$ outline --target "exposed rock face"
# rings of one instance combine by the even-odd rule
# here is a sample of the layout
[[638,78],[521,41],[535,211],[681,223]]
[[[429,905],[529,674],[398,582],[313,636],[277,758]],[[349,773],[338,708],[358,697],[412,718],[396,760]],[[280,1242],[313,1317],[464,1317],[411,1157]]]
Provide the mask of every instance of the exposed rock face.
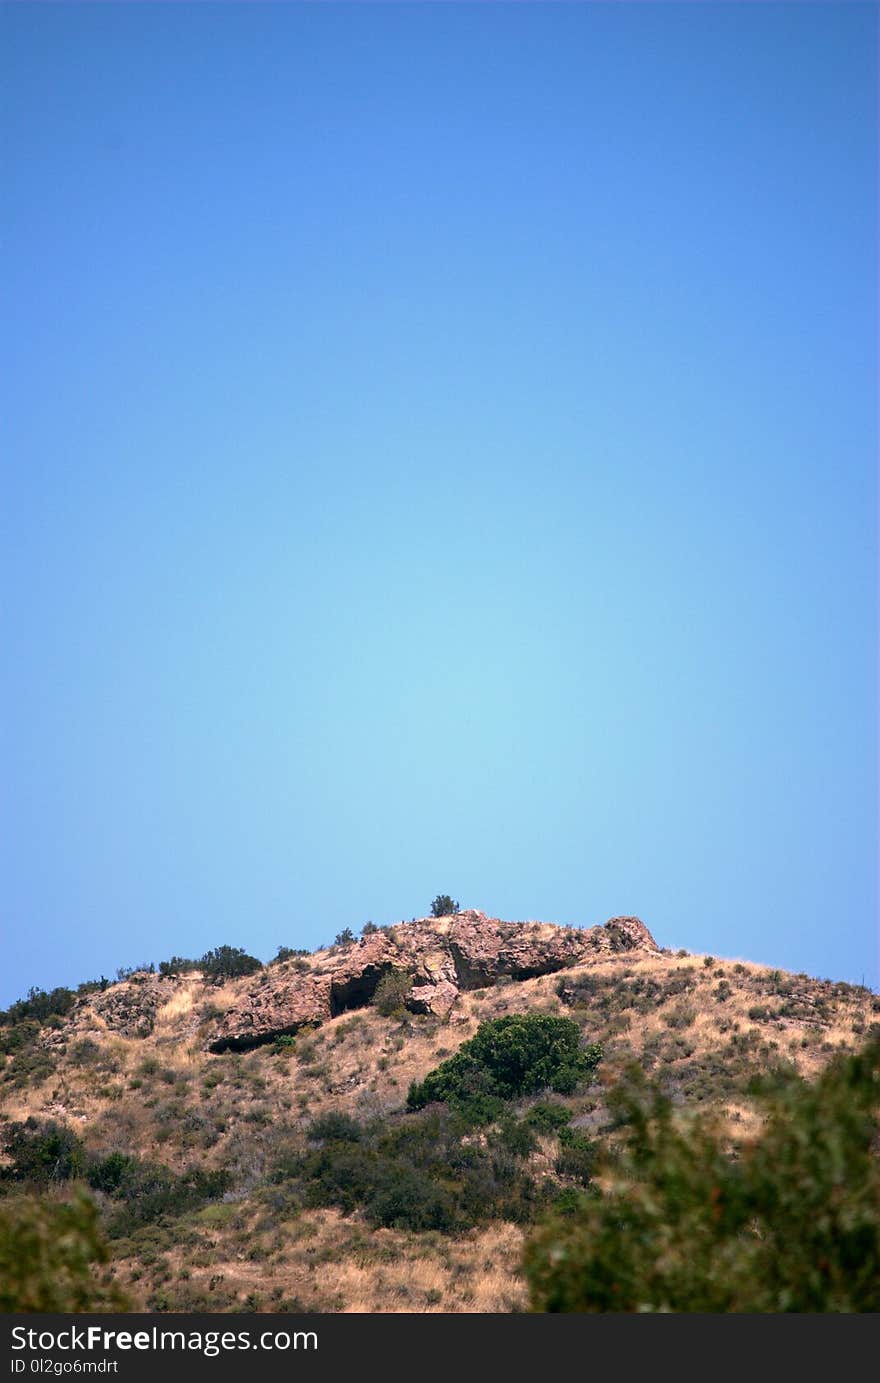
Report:
[[603,927],[593,929],[593,933],[604,934],[610,939],[610,950],[619,951],[640,948],[657,952],[659,948],[645,924],[638,917],[623,916],[610,919]]
[[144,972],[133,976],[94,996],[92,1000],[92,1008],[109,1030],[126,1037],[148,1037],[152,1032],[157,1012],[168,997],[168,985],[158,976]]
[[408,968],[402,964],[399,950],[384,933],[379,932],[369,936],[333,958],[329,969],[330,987],[329,992],[330,1014],[334,1016],[349,1009],[363,1006],[370,1001],[382,976],[394,968]]
[[431,1014],[445,1019],[459,996],[459,989],[448,981],[444,980],[437,984],[414,986],[407,1001],[407,1005],[413,1013]]
[[288,971],[269,978],[268,983],[252,989],[219,1020],[217,1029],[208,1045],[209,1051],[245,1050],[262,1044],[283,1035],[292,1035],[307,1025],[321,1022],[331,1017],[331,977],[324,975],[299,975]]
[[448,936],[448,943],[455,967],[459,987],[463,989],[480,988],[504,977],[522,980],[557,971],[576,963],[584,954],[584,933],[577,930],[533,924],[514,924],[486,918],[482,914],[466,913],[455,917]]
[[407,972],[413,979],[407,1005],[413,1012],[448,1017],[461,991],[484,987],[503,977],[523,980],[569,968],[597,954],[637,949],[658,950],[651,934],[637,917],[616,917],[604,925],[585,930],[532,922],[512,923],[490,918],[480,912],[466,911],[447,918],[418,920],[379,931],[351,945],[316,954],[303,971],[301,961],[280,964],[249,980],[238,1001],[220,1018],[208,1044],[209,1051],[244,1050],[369,1003],[382,976],[393,969]]

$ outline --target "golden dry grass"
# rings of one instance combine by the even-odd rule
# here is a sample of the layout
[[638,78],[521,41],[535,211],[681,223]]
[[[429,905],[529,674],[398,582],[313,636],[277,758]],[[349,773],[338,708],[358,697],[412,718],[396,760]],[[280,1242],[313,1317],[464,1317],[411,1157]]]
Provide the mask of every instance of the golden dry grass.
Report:
[[162,1280],[185,1280],[189,1290],[209,1301],[220,1299],[223,1309],[253,1301],[254,1309],[274,1310],[280,1299],[305,1311],[336,1311],[344,1313],[497,1313],[525,1309],[527,1291],[519,1270],[524,1231],[504,1223],[462,1236],[416,1235],[389,1229],[366,1230],[360,1222],[327,1209],[310,1211],[296,1219],[260,1229],[258,1217],[245,1215],[231,1223],[201,1230],[197,1224],[188,1231],[199,1243],[167,1251],[153,1270],[145,1273],[138,1259],[118,1259],[116,1265],[117,1277],[138,1309],[146,1309]]
[[[54,1069],[22,1090],[0,1083],[0,1118],[17,1122],[30,1114],[70,1122],[94,1151],[122,1150],[175,1168],[235,1165],[257,1180],[270,1163],[276,1136],[301,1137],[306,1123],[329,1110],[343,1110],[362,1120],[402,1109],[409,1088],[475,1033],[481,1021],[510,1013],[544,1011],[575,1016],[587,1041],[601,1039],[606,1051],[595,1087],[568,1103],[588,1130],[601,1125],[607,1094],[633,1059],[681,1086],[705,1078],[707,1104],[719,1112],[737,1138],[756,1136],[761,1127],[760,1107],[747,1091],[746,1074],[783,1060],[813,1077],[840,1046],[852,1048],[877,1016],[875,998],[865,991],[783,974],[749,962],[638,951],[598,955],[563,973],[462,993],[445,1022],[431,1017],[384,1017],[370,1006],[339,1016],[298,1039],[293,1055],[264,1046],[242,1054],[211,1055],[206,1048],[214,1016],[239,1001],[254,983],[250,977],[213,987],[194,974],[161,982],[168,989],[149,1037],[127,1037],[109,1030],[88,999],[60,1031],[45,1035]],[[278,1309],[278,1301],[298,1302],[303,1310],[374,1311],[507,1311],[524,1305],[524,1288],[517,1271],[523,1231],[506,1224],[455,1237],[375,1230],[331,1210],[307,1211],[294,1220],[272,1223],[247,1204],[229,1206],[230,1221],[186,1223],[197,1244],[162,1252],[155,1270],[127,1258],[117,1265],[121,1283],[143,1306],[170,1282],[179,1301],[183,1291],[228,1309],[258,1298],[256,1309]],[[530,1164],[537,1178],[550,1176],[557,1151],[552,1140],[542,1140]],[[560,984],[584,992],[571,1007],[558,994]],[[740,1062],[743,1077],[725,1084],[724,1072]],[[327,951],[309,959],[314,968],[333,959]]]

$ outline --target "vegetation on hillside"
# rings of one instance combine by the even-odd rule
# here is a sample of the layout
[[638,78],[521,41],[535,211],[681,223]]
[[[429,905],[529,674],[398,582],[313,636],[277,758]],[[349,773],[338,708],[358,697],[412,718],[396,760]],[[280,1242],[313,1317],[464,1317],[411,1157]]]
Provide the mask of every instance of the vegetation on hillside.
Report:
[[454,901],[450,894],[438,894],[431,903],[431,915],[435,918],[439,918],[453,915],[458,913],[460,909],[460,905],[458,901]]
[[[0,1274],[11,1234],[36,1233],[34,1257],[15,1290],[22,1301],[113,1300],[107,1266],[135,1309],[166,1310],[652,1310],[865,1310],[878,1274],[875,1163],[869,1146],[877,1115],[858,1093],[876,1088],[845,1063],[878,1030],[880,999],[860,987],[673,951],[599,955],[555,974],[462,991],[450,1016],[411,1013],[406,1006],[416,969],[389,969],[359,1007],[247,1052],[209,1052],[217,1021],[245,997],[261,997],[337,960],[280,947],[269,969],[239,948],[219,947],[198,961],[180,958],[119,973],[72,990],[32,991],[0,1017],[0,1240]],[[58,1297],[48,1296],[53,1215],[64,1222],[70,1259],[58,1258]],[[346,928],[335,937],[340,963],[355,942]]]
[[602,1056],[601,1046],[582,1047],[580,1028],[573,1020],[545,1014],[510,1015],[482,1024],[473,1038],[462,1045],[457,1054],[410,1088],[407,1101],[409,1109],[420,1109],[433,1102],[446,1102],[467,1113],[473,1122],[484,1122],[497,1114],[502,1102],[530,1095],[547,1088],[562,1094],[572,1094],[579,1083],[591,1075]]
[[635,1068],[615,1096],[619,1116],[626,1128],[626,1152],[606,1165],[609,1189],[581,1199],[563,1215],[557,1215],[529,1241],[524,1262],[534,1310],[561,1312],[877,1312],[880,1308],[880,1163],[878,1145],[880,1106],[880,1041],[874,1040],[860,1053],[837,1057],[813,1084],[791,1075],[768,1096],[768,1119],[756,1141],[733,1148],[706,1116],[682,1118],[665,1095]]

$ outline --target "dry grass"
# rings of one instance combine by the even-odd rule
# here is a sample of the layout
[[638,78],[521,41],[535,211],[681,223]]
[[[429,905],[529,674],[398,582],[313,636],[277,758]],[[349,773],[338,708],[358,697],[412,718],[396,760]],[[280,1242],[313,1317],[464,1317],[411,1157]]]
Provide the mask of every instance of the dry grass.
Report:
[[[597,955],[564,973],[462,993],[446,1021],[430,1017],[382,1017],[372,1006],[342,1015],[298,1039],[293,1053],[264,1046],[243,1054],[209,1054],[206,1010],[225,1011],[254,985],[250,977],[214,987],[191,975],[161,982],[167,992],[148,1037],[126,1037],[109,1030],[88,1000],[60,1030],[41,1038],[54,1063],[51,1074],[21,1090],[0,1082],[0,1118],[18,1122],[30,1114],[72,1122],[93,1151],[123,1150],[174,1168],[235,1166],[254,1186],[270,1163],[275,1139],[300,1137],[307,1122],[330,1110],[343,1110],[362,1120],[402,1109],[409,1088],[475,1033],[481,1022],[504,1014],[541,1011],[573,1016],[589,1041],[602,1040],[605,1052],[596,1087],[567,1101],[579,1126],[590,1134],[604,1126],[608,1093],[632,1059],[646,1066],[682,1098],[699,1099],[720,1113],[737,1139],[758,1134],[763,1116],[747,1088],[750,1075],[786,1061],[813,1077],[840,1047],[852,1048],[878,1016],[869,992],[775,972],[748,962],[641,952]],[[504,1223],[459,1237],[377,1230],[330,1210],[310,1211],[280,1223],[248,1201],[185,1222],[185,1246],[160,1247],[145,1265],[143,1245],[118,1263],[119,1280],[143,1307],[165,1295],[181,1309],[292,1309],[361,1312],[509,1311],[524,1306],[524,1287],[517,1273],[523,1231]],[[538,1178],[550,1175],[557,1151],[553,1140],[543,1140],[530,1165]],[[327,952],[310,959],[314,968],[331,958]],[[563,1004],[560,983],[575,997]]]
[[172,1306],[192,1293],[225,1310],[251,1302],[254,1310],[279,1310],[279,1303],[295,1303],[297,1310],[351,1313],[497,1313],[525,1309],[527,1293],[519,1269],[524,1233],[513,1225],[501,1224],[457,1238],[437,1235],[416,1235],[388,1229],[368,1230],[359,1222],[329,1209],[309,1212],[296,1219],[261,1229],[259,1216],[244,1216],[209,1229],[189,1228],[199,1242],[184,1249],[170,1248],[145,1274],[140,1259],[117,1259],[117,1276],[139,1310],[156,1306],[156,1294],[164,1295]]

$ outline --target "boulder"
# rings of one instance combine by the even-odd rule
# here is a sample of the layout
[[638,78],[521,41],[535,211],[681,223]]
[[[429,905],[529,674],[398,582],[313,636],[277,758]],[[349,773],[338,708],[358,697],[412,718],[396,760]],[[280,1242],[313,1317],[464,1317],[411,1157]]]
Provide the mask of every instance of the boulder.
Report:
[[406,1002],[406,1007],[416,1014],[431,1014],[444,1019],[447,1018],[460,993],[459,989],[448,981],[444,980],[438,983],[414,986]]
[[268,982],[251,989],[218,1020],[218,1025],[208,1044],[208,1050],[217,1053],[229,1050],[242,1051],[261,1045],[283,1035],[292,1035],[305,1026],[320,1023],[331,1017],[331,981],[328,975],[300,976],[289,972],[275,977],[269,972]]

